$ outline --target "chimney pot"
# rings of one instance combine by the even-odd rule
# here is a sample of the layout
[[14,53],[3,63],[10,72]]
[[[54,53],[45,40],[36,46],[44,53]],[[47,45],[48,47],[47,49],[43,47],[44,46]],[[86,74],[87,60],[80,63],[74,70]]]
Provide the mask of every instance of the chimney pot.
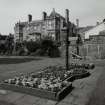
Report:
[[31,22],[32,20],[32,15],[30,13],[28,16],[28,22]]
[[44,12],[43,13],[42,19],[45,20],[47,16],[47,14],[48,13]]
[[76,23],[78,29],[79,26],[79,19],[76,19]]

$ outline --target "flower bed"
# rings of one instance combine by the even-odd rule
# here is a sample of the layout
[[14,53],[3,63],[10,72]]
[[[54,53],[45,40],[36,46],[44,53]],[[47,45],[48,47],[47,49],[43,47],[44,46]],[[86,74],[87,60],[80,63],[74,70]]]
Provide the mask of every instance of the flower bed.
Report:
[[11,90],[25,93],[38,96],[40,97],[49,98],[47,99],[59,100],[63,98],[61,97],[63,97],[68,93],[69,93],[72,88],[72,83],[70,81],[80,78],[81,78],[85,75],[86,76],[89,72],[88,73],[86,69],[83,65],[71,64],[69,67],[69,71],[68,69],[67,71],[65,66],[50,66],[44,69],[43,71],[36,74],[37,73],[32,73],[25,75],[21,75],[18,77],[13,77],[15,78],[5,80],[1,82],[0,87],[2,87],[2,88]]
[[8,90],[11,90],[17,92],[28,94],[36,96],[43,98],[48,98],[46,99],[54,100],[58,101],[64,98],[72,89],[72,84],[70,83],[60,91],[58,92],[54,92],[42,89],[27,87],[21,86],[10,84],[5,83],[1,83],[0,85],[0,89],[1,88]]
[[76,63],[71,63],[70,66],[70,68],[81,68],[90,69],[94,69],[95,67],[96,66],[92,63],[84,63],[80,64]]

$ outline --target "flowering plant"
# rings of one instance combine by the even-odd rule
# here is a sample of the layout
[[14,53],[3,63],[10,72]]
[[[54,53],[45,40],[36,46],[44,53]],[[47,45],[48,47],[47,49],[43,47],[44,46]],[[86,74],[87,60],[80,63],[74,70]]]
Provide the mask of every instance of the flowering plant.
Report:
[[79,74],[85,73],[87,72],[85,66],[82,64],[78,64],[80,65],[76,64],[73,63],[69,65],[69,71],[68,69],[67,71],[65,66],[50,66],[45,69],[45,71],[40,72],[36,74],[35,73],[31,73],[27,75],[20,75],[19,77],[15,77],[11,79],[5,80],[4,83],[13,84],[15,85],[27,87],[34,88],[42,89],[54,92],[58,92],[59,91],[65,87],[66,87],[70,84],[72,83],[70,82],[68,82],[67,79],[68,78],[74,75]]

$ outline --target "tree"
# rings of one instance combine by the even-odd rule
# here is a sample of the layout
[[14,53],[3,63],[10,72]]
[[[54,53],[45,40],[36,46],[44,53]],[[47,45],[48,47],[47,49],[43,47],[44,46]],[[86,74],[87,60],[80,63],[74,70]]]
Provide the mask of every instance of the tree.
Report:
[[6,38],[5,46],[7,50],[7,52],[6,50],[7,54],[12,54],[13,49],[14,45],[14,38],[12,34],[8,34],[10,35]]

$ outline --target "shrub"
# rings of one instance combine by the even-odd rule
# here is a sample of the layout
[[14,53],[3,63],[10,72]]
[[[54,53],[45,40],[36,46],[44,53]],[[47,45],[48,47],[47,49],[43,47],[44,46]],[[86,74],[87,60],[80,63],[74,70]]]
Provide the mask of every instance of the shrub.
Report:
[[60,52],[57,46],[58,44],[52,40],[50,39],[44,39],[43,41],[42,39],[41,46],[41,50],[42,48],[41,54],[42,52],[41,56],[43,54],[44,55],[48,55],[50,57],[59,57],[60,56]]
[[25,44],[27,48],[30,53],[33,52],[34,52],[38,49],[40,48],[40,43],[32,41],[28,41],[30,42],[26,42]]
[[33,56],[44,56],[45,55],[45,51],[41,49],[37,49],[36,51],[31,53],[30,55]]
[[18,48],[17,55],[21,56],[24,55],[25,52],[23,48],[20,48],[19,50]]
[[50,48],[48,52],[48,55],[51,57],[60,57],[60,52],[58,48],[59,47],[53,46],[55,47]]
[[42,40],[41,44],[41,48],[45,50],[48,50],[49,48],[54,46],[54,42],[53,41],[48,39],[43,39],[45,40]]
[[[56,43],[50,39],[44,39],[40,41],[38,41],[34,42],[36,41],[32,41],[21,43],[17,43],[16,48],[16,55],[26,55],[30,54],[32,56],[46,56],[55,57],[59,57],[60,56],[60,52],[57,46],[57,43]],[[25,50],[26,48],[27,50],[28,51]]]

